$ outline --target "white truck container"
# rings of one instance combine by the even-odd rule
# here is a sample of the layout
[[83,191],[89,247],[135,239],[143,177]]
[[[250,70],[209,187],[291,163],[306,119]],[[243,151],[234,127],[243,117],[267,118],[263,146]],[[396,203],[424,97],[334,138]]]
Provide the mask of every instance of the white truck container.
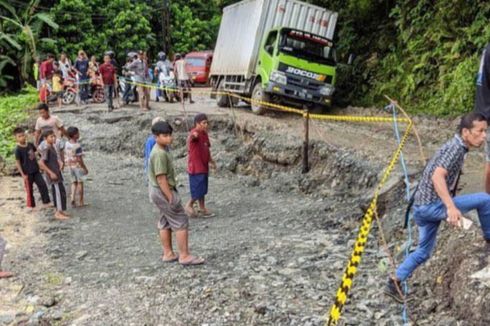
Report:
[[287,27],[319,35],[332,40],[334,35],[338,14],[318,6],[295,0],[246,0],[224,8],[223,14],[210,72],[210,76],[223,75],[243,75],[248,79],[254,73],[258,58],[258,52],[265,33],[274,27]]

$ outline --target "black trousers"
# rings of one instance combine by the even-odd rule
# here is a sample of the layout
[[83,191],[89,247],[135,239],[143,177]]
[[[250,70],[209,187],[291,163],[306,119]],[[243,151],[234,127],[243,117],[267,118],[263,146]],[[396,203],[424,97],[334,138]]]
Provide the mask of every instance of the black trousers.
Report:
[[52,184],[51,189],[52,187],[53,202],[57,211],[66,211],[67,207],[67,202],[66,191],[62,180],[60,181]]
[[29,174],[27,180],[24,180],[24,184],[27,196],[27,207],[33,208],[36,206],[35,204],[33,184],[35,183],[40,193],[43,204],[48,204],[50,201],[48,189],[44,179],[40,171],[35,173]]

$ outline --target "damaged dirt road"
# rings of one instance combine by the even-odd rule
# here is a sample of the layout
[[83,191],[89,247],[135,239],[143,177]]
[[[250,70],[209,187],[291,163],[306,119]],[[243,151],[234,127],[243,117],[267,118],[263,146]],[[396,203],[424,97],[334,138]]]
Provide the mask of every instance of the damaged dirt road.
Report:
[[[46,211],[28,216],[17,208],[23,206],[20,179],[2,178],[0,227],[10,245],[4,265],[17,273],[14,279],[0,281],[0,324],[38,325],[324,325],[357,233],[357,226],[382,172],[396,146],[391,125],[312,122],[311,172],[301,175],[302,119],[287,114],[271,113],[264,117],[256,117],[242,107],[235,110],[217,109],[210,100],[198,96],[196,104],[187,105],[187,122],[179,104],[164,104],[143,115],[133,106],[108,113],[103,106],[71,107],[55,113],[68,125],[80,128],[89,174],[86,190],[87,207],[70,210],[74,217],[68,222],[55,222]],[[149,203],[146,180],[141,156],[144,142],[149,133],[152,118],[158,115],[170,121],[176,128],[173,150],[182,196],[188,198],[186,167],[186,125],[197,111],[210,115],[212,151],[219,168],[210,178],[209,206],[217,215],[212,218],[190,220],[190,244],[192,252],[206,258],[207,264],[200,267],[185,268],[160,261],[161,250],[156,233],[153,206]],[[414,325],[487,325],[490,294],[486,257],[480,251],[480,232],[475,228],[469,232],[457,232],[443,227],[435,257],[417,272],[409,286],[414,298],[409,304],[409,315]],[[387,277],[385,253],[378,243],[379,230],[374,226],[342,320],[345,325],[400,325],[402,307],[382,295],[382,287]],[[380,210],[384,211],[383,226],[392,250],[397,251],[407,238],[401,228],[405,205],[400,171],[397,167],[380,200]],[[416,123],[422,133],[427,156],[453,133],[455,123],[442,120],[417,119]],[[463,180],[466,192],[481,189],[482,153],[472,153]],[[415,142],[412,137],[404,154],[413,175],[422,167]],[[347,113],[364,114],[358,109],[348,109]],[[441,127],[436,133],[432,131],[437,124]]]

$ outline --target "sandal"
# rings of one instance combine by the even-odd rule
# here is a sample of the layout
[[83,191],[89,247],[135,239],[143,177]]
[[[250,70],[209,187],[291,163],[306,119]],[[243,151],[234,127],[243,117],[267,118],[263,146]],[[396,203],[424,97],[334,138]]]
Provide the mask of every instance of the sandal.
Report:
[[207,210],[200,211],[199,213],[201,217],[209,218],[210,217],[214,217],[216,214],[206,209]]
[[176,256],[170,259],[164,259],[162,255],[161,261],[164,263],[170,263],[178,261],[179,257],[177,254]]
[[193,266],[205,264],[206,261],[203,258],[199,257],[195,257],[193,256],[189,261],[185,262],[180,262],[179,260],[180,265],[185,266]]
[[192,218],[197,217],[197,215],[193,208],[190,207],[186,205],[184,208],[185,211],[188,216]]

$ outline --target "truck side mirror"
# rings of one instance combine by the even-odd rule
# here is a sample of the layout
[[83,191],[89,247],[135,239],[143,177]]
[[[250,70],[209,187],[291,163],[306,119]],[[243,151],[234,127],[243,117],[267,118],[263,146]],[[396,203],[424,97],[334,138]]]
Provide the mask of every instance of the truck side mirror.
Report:
[[355,59],[356,55],[352,53],[350,54],[349,55],[347,63],[348,65],[352,65]]

